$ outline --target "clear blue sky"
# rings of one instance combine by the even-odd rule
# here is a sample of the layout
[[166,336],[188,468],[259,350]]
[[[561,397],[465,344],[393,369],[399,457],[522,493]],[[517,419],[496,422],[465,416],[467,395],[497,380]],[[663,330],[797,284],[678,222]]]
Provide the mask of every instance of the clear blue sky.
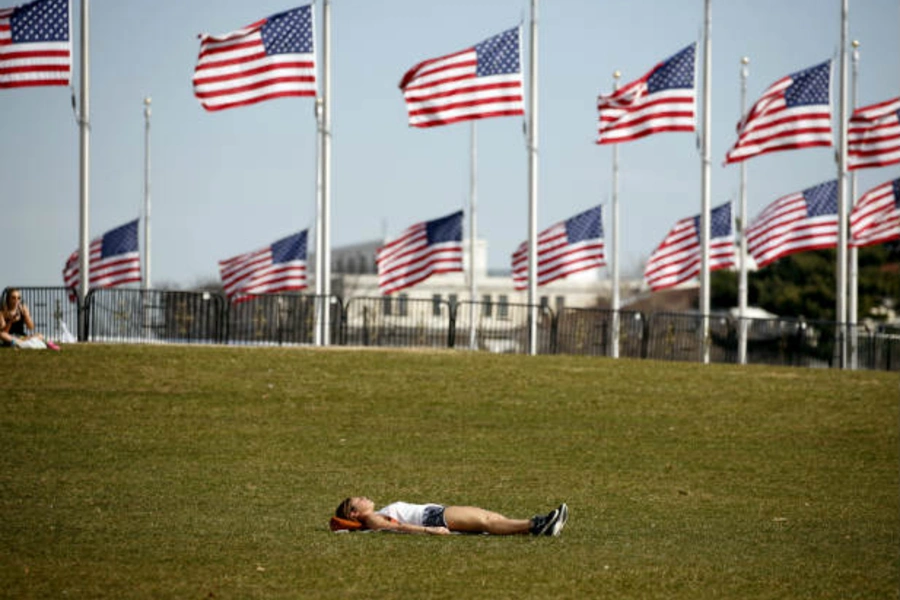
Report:
[[[276,0],[190,0],[94,0],[91,4],[91,160],[90,237],[140,216],[143,204],[144,124],[142,98],[152,94],[152,272],[154,287],[186,287],[218,278],[217,261],[267,244],[308,226],[312,250],[315,218],[315,124],[312,99],[284,99],[208,114],[193,97],[191,83],[201,32],[225,33],[299,4]],[[421,60],[460,50],[528,18],[528,0],[460,0],[442,3],[419,0],[332,0],[333,247],[394,236],[410,224],[466,208],[469,184],[469,125],[465,123],[423,130],[409,128],[398,83],[405,70]],[[701,36],[703,0],[543,0],[539,16],[539,230],[611,197],[611,148],[594,145],[597,94],[610,91],[616,68],[626,83]],[[66,257],[79,245],[79,138],[67,88],[37,88],[0,91],[0,257],[0,285],[57,286]],[[838,56],[841,0],[714,0],[712,15],[712,205],[738,198],[738,166],[722,167],[723,156],[734,140],[740,105],[739,58],[749,56],[748,104],[777,78]],[[667,133],[620,145],[621,261],[623,272],[640,273],[647,257],[678,219],[700,213],[700,165],[695,134]],[[521,117],[505,117],[478,122],[478,236],[488,241],[491,268],[508,268],[510,255],[528,235],[527,161]],[[866,105],[900,95],[900,2],[896,0],[850,0],[850,35],[861,42],[859,102]],[[776,198],[835,177],[834,149],[818,148],[761,155],[748,161],[748,212],[751,219]],[[900,175],[900,167],[861,171],[860,192]],[[73,0],[76,63],[73,82],[78,92],[79,1]],[[838,85],[832,81],[835,121],[838,113]]]

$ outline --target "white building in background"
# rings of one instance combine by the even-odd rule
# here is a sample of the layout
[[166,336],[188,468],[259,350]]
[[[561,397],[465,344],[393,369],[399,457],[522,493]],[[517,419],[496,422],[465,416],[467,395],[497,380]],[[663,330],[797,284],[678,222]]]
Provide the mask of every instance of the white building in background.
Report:
[[[332,249],[332,293],[346,301],[354,297],[380,297],[375,259],[377,249],[383,245],[383,241],[372,241]],[[557,312],[564,307],[591,308],[600,305],[608,306],[611,290],[609,277],[597,269],[576,274],[537,288],[538,303]],[[491,305],[501,318],[510,305],[527,304],[527,290],[515,291],[511,272],[493,273],[487,269],[487,241],[478,239],[475,252],[476,301]],[[436,275],[393,296],[399,299],[442,300],[451,303],[470,300],[471,292],[467,276],[469,265],[469,241],[463,240],[464,273]],[[623,303],[640,292],[643,280],[623,280],[620,293]],[[308,264],[313,266],[315,258],[309,257]]]

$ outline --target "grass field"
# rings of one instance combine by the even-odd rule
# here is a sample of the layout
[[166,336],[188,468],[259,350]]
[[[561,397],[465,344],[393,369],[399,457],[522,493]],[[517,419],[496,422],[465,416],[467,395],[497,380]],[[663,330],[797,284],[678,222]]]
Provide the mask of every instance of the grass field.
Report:
[[[641,598],[679,599],[716,598],[898,598],[900,580],[900,388],[896,374],[633,361],[567,356],[495,356],[486,353],[80,345],[53,352],[4,351],[0,421],[0,596],[12,598]],[[380,504],[395,500],[476,504],[525,518],[566,501],[571,511],[568,527],[560,538],[331,534],[326,521],[343,496],[365,494]]]

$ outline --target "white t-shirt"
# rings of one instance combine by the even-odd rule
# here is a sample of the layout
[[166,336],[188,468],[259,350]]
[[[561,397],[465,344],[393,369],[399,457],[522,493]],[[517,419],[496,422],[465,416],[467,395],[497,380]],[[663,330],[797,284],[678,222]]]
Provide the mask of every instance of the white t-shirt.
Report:
[[440,508],[441,505],[435,504],[414,504],[403,502],[396,502],[379,509],[376,513],[396,520],[400,523],[416,525],[424,525],[424,513],[427,507],[436,507]]

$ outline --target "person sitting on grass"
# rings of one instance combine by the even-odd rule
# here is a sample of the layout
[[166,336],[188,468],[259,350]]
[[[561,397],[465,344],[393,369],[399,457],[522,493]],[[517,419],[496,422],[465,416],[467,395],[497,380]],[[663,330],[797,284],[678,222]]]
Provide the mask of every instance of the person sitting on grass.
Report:
[[52,342],[45,341],[42,335],[35,333],[28,334],[34,330],[34,324],[28,308],[22,301],[21,291],[16,288],[12,288],[7,291],[6,299],[0,310],[0,345],[34,349],[50,348],[54,350],[59,350],[58,346]]
[[538,515],[530,519],[512,519],[493,511],[477,507],[433,504],[412,504],[404,502],[394,502],[376,511],[374,502],[366,497],[348,497],[340,504],[331,520],[330,526],[333,531],[348,530],[384,530],[397,532],[442,535],[453,533],[484,533],[498,535],[510,535],[525,534],[551,536],[558,536],[564,527],[568,517],[568,506],[564,503],[545,515]]

